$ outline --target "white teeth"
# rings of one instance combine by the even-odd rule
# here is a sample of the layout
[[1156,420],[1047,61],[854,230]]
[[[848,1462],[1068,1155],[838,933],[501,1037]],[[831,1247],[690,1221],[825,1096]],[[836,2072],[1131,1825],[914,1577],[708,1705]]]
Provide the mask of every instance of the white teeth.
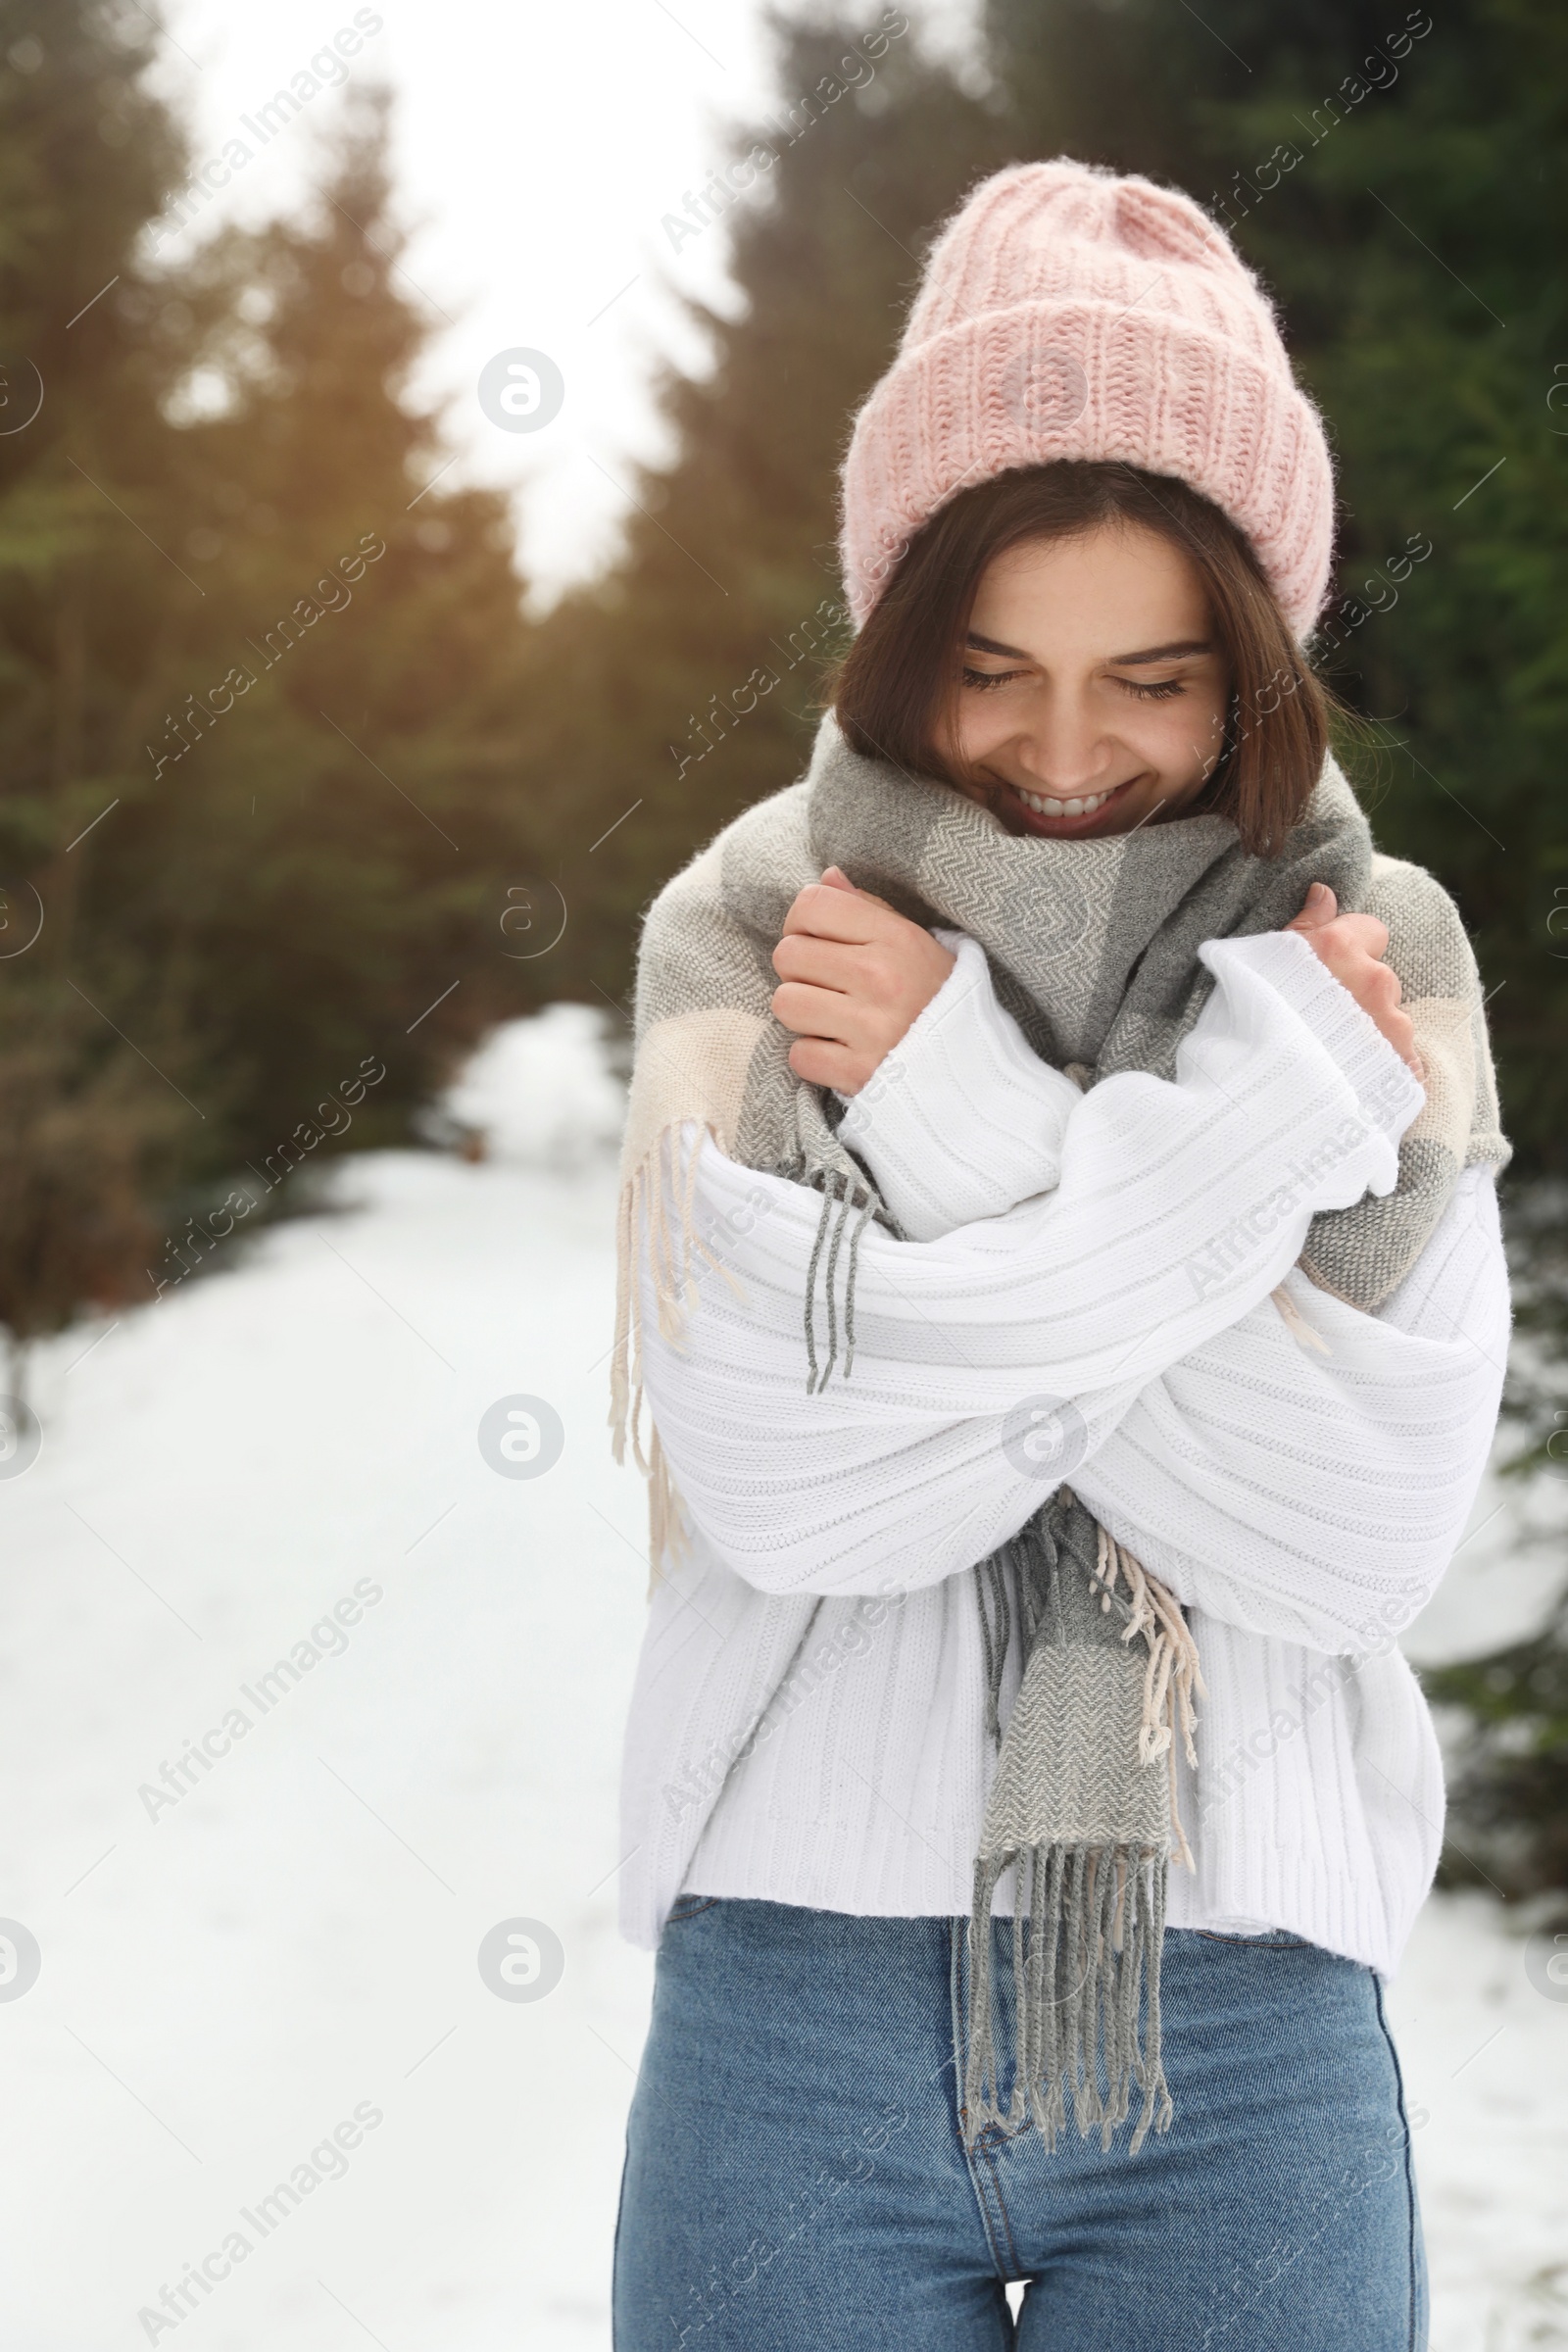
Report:
[[1063,801],[1053,797],[1033,794],[1019,787],[1019,797],[1033,809],[1050,817],[1074,816],[1095,811],[1110,796],[1106,793],[1084,797],[1074,797]]

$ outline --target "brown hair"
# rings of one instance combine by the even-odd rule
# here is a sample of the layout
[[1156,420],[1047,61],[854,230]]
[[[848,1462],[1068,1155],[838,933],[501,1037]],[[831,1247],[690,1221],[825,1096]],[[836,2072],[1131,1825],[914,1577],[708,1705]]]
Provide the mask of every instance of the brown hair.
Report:
[[1222,753],[1195,807],[1230,817],[1249,852],[1276,856],[1318,780],[1337,705],[1300,652],[1245,536],[1219,509],[1183,482],[1121,464],[1063,462],[1009,471],[956,495],[912,535],[832,682],[832,705],[851,748],[968,791],[974,788],[945,748],[956,703],[961,651],[981,577],[992,559],[1021,542],[1077,537],[1107,523],[1134,523],[1157,532],[1188,555],[1202,584],[1229,671],[1231,692]]

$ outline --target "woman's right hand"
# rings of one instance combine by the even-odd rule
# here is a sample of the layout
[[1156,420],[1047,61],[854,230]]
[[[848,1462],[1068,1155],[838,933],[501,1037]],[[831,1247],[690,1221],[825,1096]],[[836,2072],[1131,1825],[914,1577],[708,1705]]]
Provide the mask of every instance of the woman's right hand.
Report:
[[1376,917],[1360,913],[1339,913],[1334,891],[1322,883],[1312,883],[1300,913],[1286,928],[1302,936],[1333,975],[1346,987],[1420,1081],[1425,1082],[1425,1066],[1416,1048],[1411,1020],[1400,1007],[1401,989],[1398,977],[1384,960],[1389,937],[1386,925]]

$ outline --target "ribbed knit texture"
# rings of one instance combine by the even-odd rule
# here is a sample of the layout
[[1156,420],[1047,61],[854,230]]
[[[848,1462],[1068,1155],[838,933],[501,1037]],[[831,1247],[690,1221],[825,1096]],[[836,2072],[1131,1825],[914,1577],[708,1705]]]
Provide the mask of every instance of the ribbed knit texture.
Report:
[[[1000,1443],[1008,1406],[1047,1388],[1082,1413],[1087,1450],[1071,1479],[1089,1508],[1188,1604],[1207,1682],[1197,1782],[1181,1767],[1198,1872],[1171,1872],[1172,1924],[1278,1924],[1389,1972],[1431,1879],[1442,1822],[1442,1776],[1420,1693],[1391,1641],[1432,1592],[1461,1531],[1490,1442],[1508,1330],[1491,1173],[1469,1170],[1412,1273],[1373,1318],[1290,1272],[1311,1211],[1393,1178],[1396,1140],[1420,1099],[1372,1024],[1297,937],[1267,934],[1203,950],[1219,984],[1184,1048],[1176,1085],[1122,1076],[1069,1104],[1060,1077],[1017,1047],[970,950],[901,1051],[899,1080],[852,1113],[857,1146],[890,1197],[913,1175],[931,1217],[973,1214],[977,1171],[1019,1196],[1044,1180],[1057,1188],[922,1244],[867,1238],[862,1351],[829,1417],[802,1394],[795,1312],[813,1218],[799,1189],[702,1153],[698,1211],[740,1290],[710,1273],[682,1353],[652,1343],[646,1377],[694,1527],[694,1555],[656,1593],[626,1748],[624,1922],[633,1939],[650,1943],[680,1886],[870,1912],[962,1912],[992,1760],[983,1732],[983,1664],[968,1567],[1039,1499]],[[1298,1198],[1229,1276],[1220,1307],[1164,1283],[1220,1215],[1294,1184]],[[1337,1134],[1341,1157],[1291,1179]],[[1304,1321],[1332,1352],[1302,1346]]]
[[1328,446],[1316,409],[1296,384],[1268,298],[1219,226],[1183,193],[1063,159],[1007,168],[978,185],[934,245],[897,357],[858,414],[844,471],[841,555],[853,616],[863,622],[913,532],[957,491],[1010,469],[1061,460],[1123,462],[1183,480],[1222,509],[1248,537],[1290,625],[1303,638],[1323,604],[1333,549],[1333,481]]

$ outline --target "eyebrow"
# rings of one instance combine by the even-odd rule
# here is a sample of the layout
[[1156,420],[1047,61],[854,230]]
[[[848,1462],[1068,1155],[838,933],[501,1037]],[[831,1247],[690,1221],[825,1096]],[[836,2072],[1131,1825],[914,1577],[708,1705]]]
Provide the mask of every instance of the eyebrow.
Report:
[[[1210,653],[1213,649],[1211,640],[1186,640],[1107,658],[1114,664],[1120,666],[1144,664],[1182,657]],[[971,632],[966,639],[967,647],[987,653],[1030,662],[1033,658],[1022,650]]]

